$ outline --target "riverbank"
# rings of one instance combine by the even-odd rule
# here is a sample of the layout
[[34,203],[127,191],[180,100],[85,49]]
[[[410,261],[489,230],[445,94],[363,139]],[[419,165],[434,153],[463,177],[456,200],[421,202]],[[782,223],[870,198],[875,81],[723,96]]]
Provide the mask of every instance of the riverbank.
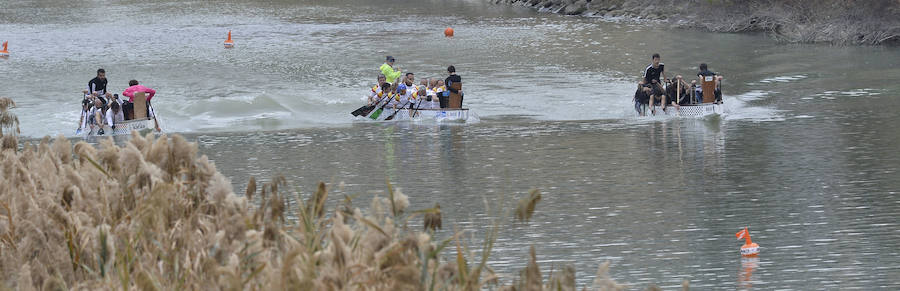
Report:
[[545,12],[611,19],[628,19],[657,21],[678,27],[701,29],[713,32],[764,32],[780,41],[802,43],[826,43],[842,45],[900,45],[900,1],[885,0],[867,1],[826,0],[820,1],[781,1],[775,0],[719,1],[694,0],[684,1],[666,0],[662,1],[646,0],[489,0],[493,3],[530,7]]

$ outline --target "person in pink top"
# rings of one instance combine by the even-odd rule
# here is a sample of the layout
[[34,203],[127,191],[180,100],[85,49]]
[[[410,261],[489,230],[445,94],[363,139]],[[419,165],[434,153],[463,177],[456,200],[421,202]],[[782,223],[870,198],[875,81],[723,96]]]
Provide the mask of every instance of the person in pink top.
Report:
[[[148,106],[148,111],[149,117],[153,117],[156,130],[157,132],[161,131],[153,109],[150,105],[150,100],[152,99],[156,92],[155,90],[138,84],[140,83],[136,80],[130,80],[129,83],[130,87],[126,88],[122,94],[124,96],[129,97],[129,103],[124,106],[124,111],[126,112],[126,116],[133,115],[134,93],[140,92],[147,93],[146,101]],[[127,120],[131,118],[126,117]]]
[[129,97],[129,102],[134,102],[134,93],[141,92],[148,93],[147,100],[148,101],[152,99],[156,92],[155,90],[138,84],[140,83],[136,80],[129,80],[129,87],[123,93],[123,95]]

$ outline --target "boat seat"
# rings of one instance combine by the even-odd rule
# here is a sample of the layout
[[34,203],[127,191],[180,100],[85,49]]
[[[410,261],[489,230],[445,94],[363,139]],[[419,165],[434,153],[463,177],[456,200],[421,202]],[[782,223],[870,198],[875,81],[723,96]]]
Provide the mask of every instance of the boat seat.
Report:
[[705,76],[701,79],[702,97],[702,103],[711,103],[715,102],[715,93],[716,85],[715,76]]
[[[451,90],[450,92],[448,108],[461,108],[462,104],[462,96],[458,93],[453,93]],[[461,83],[457,82],[450,85],[451,89],[452,88],[458,92],[460,92],[461,88]]]
[[135,92],[133,100],[134,100],[133,104],[134,119],[148,119],[148,111],[146,99],[146,96],[144,92]]

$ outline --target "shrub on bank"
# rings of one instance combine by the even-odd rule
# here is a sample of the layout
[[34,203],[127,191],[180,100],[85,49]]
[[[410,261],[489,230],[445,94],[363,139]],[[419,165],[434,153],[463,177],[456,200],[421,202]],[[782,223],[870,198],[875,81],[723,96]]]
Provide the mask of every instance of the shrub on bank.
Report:
[[570,15],[581,15],[597,17],[626,17],[665,21],[679,26],[699,28],[717,32],[765,32],[777,39],[790,42],[877,45],[900,45],[900,0],[869,0],[865,1],[835,0],[806,1],[802,0],[598,0],[492,0],[492,2],[532,7],[540,10]]

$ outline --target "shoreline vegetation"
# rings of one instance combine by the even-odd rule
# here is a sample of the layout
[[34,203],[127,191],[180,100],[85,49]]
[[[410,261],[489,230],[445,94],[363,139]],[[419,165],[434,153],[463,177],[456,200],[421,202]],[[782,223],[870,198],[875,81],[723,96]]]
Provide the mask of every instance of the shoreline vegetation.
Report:
[[763,32],[780,41],[799,43],[828,43],[838,45],[878,45],[895,46],[900,45],[900,0],[870,0],[866,1],[836,0],[805,1],[801,0],[625,0],[488,0],[493,3],[530,7],[545,12],[612,19],[620,18],[659,21],[675,27],[701,29],[713,32],[739,33],[744,32]]
[[[354,206],[354,197],[329,198],[329,188],[321,182],[314,193],[303,194],[291,188],[282,176],[258,186],[252,177],[242,195],[235,194],[229,182],[204,155],[198,157],[198,147],[179,135],[141,136],[134,131],[130,140],[120,147],[109,138],[101,140],[96,147],[80,140],[73,146],[66,137],[44,138],[37,144],[26,142],[19,148],[15,133],[6,130],[0,155],[0,275],[0,290],[372,290],[577,290],[573,266],[556,266],[547,274],[538,265],[534,248],[522,256],[528,265],[516,276],[496,274],[487,263],[503,219],[497,219],[486,232],[483,245],[470,248],[465,238],[472,235],[458,230],[442,238],[434,231],[442,225],[439,205],[429,209],[409,210],[409,198],[387,182],[387,197],[373,197],[366,211]],[[608,275],[608,262],[600,265],[595,281],[581,290],[624,290],[627,286],[616,282]],[[530,218],[541,194],[535,189],[517,203],[516,215],[521,221]],[[2,106],[4,128],[18,127],[15,116]],[[8,98],[0,98],[1,105],[14,105]],[[681,289],[688,290],[688,282],[684,280]],[[502,206],[487,210],[499,212]]]

